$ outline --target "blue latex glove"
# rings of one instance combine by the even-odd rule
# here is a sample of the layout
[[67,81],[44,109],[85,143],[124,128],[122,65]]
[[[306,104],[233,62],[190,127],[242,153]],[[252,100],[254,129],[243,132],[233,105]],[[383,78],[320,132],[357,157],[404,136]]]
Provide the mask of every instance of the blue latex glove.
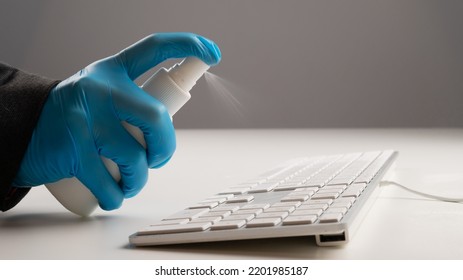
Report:
[[[138,87],[133,81],[146,71],[167,59],[195,56],[210,65],[216,65],[222,58],[219,49],[215,43],[203,37],[189,33],[162,33],[149,36],[113,56],[94,62],[74,75],[58,84],[51,92],[44,106],[18,173],[13,183],[16,186],[34,186],[57,181],[63,178],[77,177],[97,198],[102,209],[111,210],[121,207],[123,199],[136,195],[146,183],[148,175],[148,168],[156,168],[165,164],[171,157],[174,152],[176,145],[174,128],[165,106]],[[140,128],[143,132],[147,146],[146,151],[123,127],[120,121],[125,121]],[[100,155],[112,160],[119,166],[122,182],[116,183],[103,164]]]

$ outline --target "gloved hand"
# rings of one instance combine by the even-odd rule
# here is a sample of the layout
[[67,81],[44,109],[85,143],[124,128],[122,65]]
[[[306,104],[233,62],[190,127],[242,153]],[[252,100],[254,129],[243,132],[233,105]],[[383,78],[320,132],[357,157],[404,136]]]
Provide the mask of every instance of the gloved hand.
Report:
[[[18,173],[13,183],[16,186],[34,186],[57,181],[63,178],[76,177],[91,191],[98,200],[101,208],[107,210],[119,208],[124,198],[132,197],[140,191],[147,181],[148,169],[162,166],[171,158],[176,146],[174,126],[164,105],[137,86],[133,81],[146,71],[167,59],[195,56],[211,66],[217,64],[221,58],[220,50],[215,43],[203,37],[189,33],[161,33],[149,36],[113,56],[94,62],[74,75],[58,84],[51,92],[44,106]],[[123,127],[120,121],[125,121],[140,128],[143,132],[147,147],[146,151]],[[122,181],[116,183],[103,164],[100,155],[111,159],[119,166]]]

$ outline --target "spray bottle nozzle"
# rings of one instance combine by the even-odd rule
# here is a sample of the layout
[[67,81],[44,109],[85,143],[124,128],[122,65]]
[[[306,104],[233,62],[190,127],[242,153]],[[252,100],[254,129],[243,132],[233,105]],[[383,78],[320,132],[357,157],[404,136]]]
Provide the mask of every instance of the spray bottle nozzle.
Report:
[[199,78],[211,67],[196,57],[188,57],[181,62],[175,65],[168,70],[164,68],[160,69],[141,86],[148,93],[157,99],[166,106],[171,116],[172,116],[189,100],[191,96],[189,92]]
[[188,57],[181,62],[171,67],[168,71],[171,77],[177,84],[181,88],[185,91],[189,92],[199,79],[210,67],[210,66],[205,63],[201,60],[195,57]]

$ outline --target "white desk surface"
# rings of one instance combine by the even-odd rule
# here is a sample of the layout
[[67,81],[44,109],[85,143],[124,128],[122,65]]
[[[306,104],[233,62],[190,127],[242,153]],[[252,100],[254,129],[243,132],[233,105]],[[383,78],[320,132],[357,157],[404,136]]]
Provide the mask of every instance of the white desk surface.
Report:
[[68,212],[42,187],[35,188],[17,207],[5,213],[0,213],[0,259],[463,259],[463,204],[440,202],[416,196],[394,186],[381,186],[381,193],[350,243],[342,247],[317,247],[313,237],[306,237],[167,246],[160,247],[138,248],[129,245],[128,236],[152,222],[166,216],[221,190],[229,184],[238,183],[261,173],[283,161],[295,157],[393,148],[400,152],[396,168],[401,175],[398,180],[420,190],[443,195],[463,197],[463,129],[310,129],[306,130],[178,130],[177,135],[178,148],[174,157],[168,165],[159,170],[152,170],[148,184],[137,197],[127,200],[121,209],[110,212],[99,211],[91,218],[81,219]]

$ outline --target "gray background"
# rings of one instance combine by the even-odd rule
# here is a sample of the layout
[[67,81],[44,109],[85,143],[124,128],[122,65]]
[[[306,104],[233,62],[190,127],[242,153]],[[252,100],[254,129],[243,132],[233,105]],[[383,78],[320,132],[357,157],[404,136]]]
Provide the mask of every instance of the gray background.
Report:
[[29,71],[56,78],[64,79],[93,61],[112,54],[151,33],[158,32],[189,31],[208,36],[219,44],[223,54],[222,63],[210,71],[237,85],[230,90],[242,104],[238,113],[228,102],[209,90],[204,79],[192,90],[193,99],[174,117],[177,128],[244,128],[347,127],[399,127],[418,126],[422,127],[463,126],[463,1],[361,1],[291,1],[249,0],[219,1],[215,0],[177,1],[12,1],[0,0],[0,60]]

